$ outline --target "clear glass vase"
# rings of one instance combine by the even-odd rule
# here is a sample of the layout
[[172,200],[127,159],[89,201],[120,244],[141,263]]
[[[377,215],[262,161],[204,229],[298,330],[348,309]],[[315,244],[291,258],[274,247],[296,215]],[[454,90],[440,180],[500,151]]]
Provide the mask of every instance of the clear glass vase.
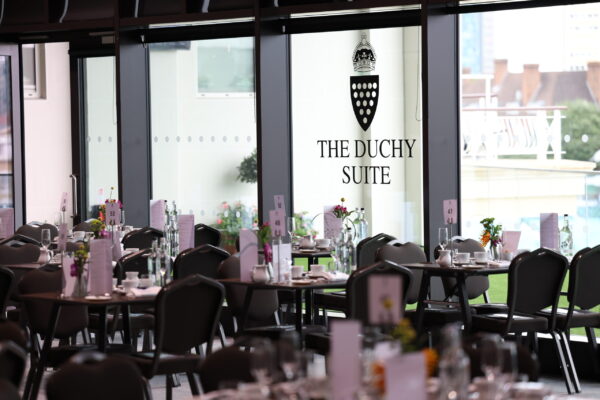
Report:
[[79,298],[87,296],[88,293],[87,288],[87,279],[85,275],[86,274],[82,274],[78,276],[77,276],[75,284],[73,291],[71,295],[73,297],[77,297]]

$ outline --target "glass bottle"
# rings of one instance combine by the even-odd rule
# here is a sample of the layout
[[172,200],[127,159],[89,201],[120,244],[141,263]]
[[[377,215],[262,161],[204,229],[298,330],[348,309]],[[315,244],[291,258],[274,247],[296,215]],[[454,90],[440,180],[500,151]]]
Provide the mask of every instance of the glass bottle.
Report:
[[470,362],[462,347],[461,333],[459,324],[450,324],[443,327],[443,351],[439,363],[439,375],[440,383],[439,400],[468,400],[468,388],[470,380]]
[[573,240],[572,233],[571,229],[569,225],[569,218],[568,214],[564,214],[564,222],[562,227],[559,232],[560,244],[560,253],[566,257],[573,257]]
[[352,222],[356,230],[357,235],[356,233],[355,244],[356,244],[362,239],[360,234],[360,230],[361,216],[359,208],[357,207],[354,212],[355,213],[355,217],[353,221]]
[[173,208],[170,225],[170,255],[175,258],[179,252],[179,241],[178,218],[178,213],[175,201],[173,201]]
[[158,277],[157,272],[158,250],[158,240],[156,239],[152,241],[151,251],[147,259],[148,273],[149,278],[153,280],[153,284],[161,284],[156,278]]
[[364,208],[361,208],[360,213],[361,215],[359,227],[360,227],[359,232],[360,230],[360,240],[362,240],[368,237],[368,222],[366,218],[366,213]]
[[170,263],[171,259],[169,255],[167,242],[164,237],[160,239],[160,244],[158,252],[158,261],[157,263],[159,267],[159,271],[161,278],[161,286],[165,286],[170,280]]
[[345,252],[346,258],[346,270],[345,272],[349,274],[351,272],[355,269],[356,263],[356,253],[354,244],[353,239],[352,228],[348,226],[346,236],[347,236],[346,241],[346,248]]

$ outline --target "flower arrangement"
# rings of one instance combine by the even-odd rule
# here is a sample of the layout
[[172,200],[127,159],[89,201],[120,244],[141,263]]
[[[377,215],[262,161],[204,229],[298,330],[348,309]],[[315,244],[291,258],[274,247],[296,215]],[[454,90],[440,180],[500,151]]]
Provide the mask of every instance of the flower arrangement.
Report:
[[116,188],[112,187],[111,186],[111,190],[109,194],[109,198],[105,200],[104,204],[100,205],[98,209],[98,220],[105,222],[106,220],[106,205],[110,203],[116,203],[119,205],[119,209],[123,209],[123,205],[121,201],[116,199],[112,199],[112,195],[113,191]]
[[260,246],[262,246],[264,253],[264,257],[265,263],[272,262],[273,253],[270,244],[271,232],[272,234],[271,228],[269,222],[265,222],[258,230],[257,235],[259,242]]
[[482,246],[486,247],[489,242],[491,248],[496,248],[501,242],[501,237],[502,225],[494,224],[495,218],[485,218],[479,222],[483,225],[483,229],[480,240]]
[[344,206],[345,198],[341,197],[341,203],[340,205],[336,205],[333,210],[333,213],[337,218],[344,219],[350,216],[353,212],[354,211],[348,211],[348,209]]
[[98,239],[103,238],[108,236],[106,230],[106,226],[103,221],[102,221],[98,219],[94,219],[90,221],[90,223],[91,229],[95,239]]
[[294,225],[295,223],[294,236],[297,237],[302,237],[308,235],[312,236],[314,239],[318,233],[313,227],[313,220],[308,217],[308,211],[303,211],[298,213],[294,213]]
[[230,204],[224,200],[219,207],[219,210],[217,214],[217,221],[212,226],[221,231],[222,235],[222,244],[224,245],[233,246],[241,228],[257,228],[257,223],[256,222],[258,214],[256,207],[247,207],[240,201]]
[[86,245],[80,244],[78,248],[74,253],[74,258],[70,271],[70,276],[80,278],[85,270],[85,265],[89,257],[89,253]]

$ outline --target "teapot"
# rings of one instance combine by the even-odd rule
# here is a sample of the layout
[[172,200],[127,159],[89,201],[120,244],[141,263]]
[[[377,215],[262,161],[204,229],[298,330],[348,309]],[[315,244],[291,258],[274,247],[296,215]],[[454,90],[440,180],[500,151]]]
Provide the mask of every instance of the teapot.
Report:
[[441,268],[442,267],[449,267],[452,265],[451,250],[441,250],[440,249],[438,258],[436,260],[437,264],[439,264]]
[[251,277],[253,282],[260,283],[264,283],[268,282],[271,278],[268,267],[269,266],[264,264],[260,264],[253,267]]
[[300,242],[300,247],[303,248],[313,248],[315,247],[315,243],[311,235],[304,235]]

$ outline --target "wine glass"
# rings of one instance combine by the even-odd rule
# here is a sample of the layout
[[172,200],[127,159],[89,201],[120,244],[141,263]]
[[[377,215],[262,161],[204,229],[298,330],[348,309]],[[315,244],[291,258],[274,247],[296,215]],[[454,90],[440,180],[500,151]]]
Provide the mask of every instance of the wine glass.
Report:
[[481,349],[481,368],[488,381],[495,381],[498,376],[502,373],[503,367],[503,354],[501,351],[501,338],[497,335],[486,335],[481,341],[480,347]]
[[448,243],[448,229],[445,227],[441,228],[439,228],[438,236],[439,240],[439,245],[442,251],[443,250],[444,250]]
[[51,244],[51,233],[50,229],[42,229],[41,232],[41,243],[45,253],[48,255],[48,259],[50,260],[53,256],[49,248]]
[[293,246],[294,240],[294,234],[296,230],[296,226],[295,219],[294,217],[287,217],[286,220],[287,231],[290,237],[290,241]]

